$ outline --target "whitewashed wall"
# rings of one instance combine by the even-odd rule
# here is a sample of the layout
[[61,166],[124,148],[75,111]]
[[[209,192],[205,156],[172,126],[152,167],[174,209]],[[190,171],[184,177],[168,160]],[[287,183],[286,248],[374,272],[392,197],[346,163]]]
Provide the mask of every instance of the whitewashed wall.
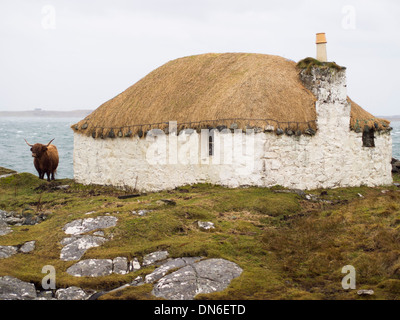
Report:
[[[238,150],[242,144],[225,144],[225,148],[232,151],[233,157],[221,157],[220,162],[213,163],[214,157],[201,156],[200,151],[197,158],[194,151],[190,157],[189,150],[199,150],[200,134],[195,132],[183,139],[179,139],[177,147],[179,157],[176,164],[170,164],[168,149],[160,141],[168,141],[170,137],[160,138],[155,143],[144,139],[95,139],[78,134],[74,135],[74,174],[77,181],[86,184],[97,184],[134,187],[141,191],[154,191],[173,188],[184,185],[205,182],[233,187],[252,185],[268,187],[278,185],[290,188],[305,189],[357,186],[363,185],[374,186],[392,183],[391,170],[391,138],[389,134],[376,135],[375,148],[362,148],[362,133],[348,132],[346,140],[332,140],[330,144],[326,144],[331,137],[323,135],[319,130],[315,137],[299,137],[279,136],[269,133],[259,133],[254,135],[254,151]],[[215,141],[219,138],[223,141],[230,139],[234,141],[233,134],[216,134]],[[242,133],[244,141],[247,134]]]
[[363,147],[362,134],[349,130],[350,116],[350,106],[347,101],[346,78],[345,71],[326,73],[314,72],[305,79],[306,84],[315,83],[319,84],[310,88],[318,100],[316,104],[318,128],[316,136],[278,136],[273,133],[246,134],[245,132],[227,133],[216,132],[214,139],[215,143],[214,156],[208,157],[208,137],[189,129],[178,136],[171,135],[149,135],[145,138],[94,139],[80,134],[74,133],[74,177],[79,183],[110,185],[135,188],[140,191],[155,191],[174,188],[183,185],[207,182],[232,187],[251,185],[266,187],[280,185],[288,188],[307,189],[344,187],[365,185],[372,186],[392,184],[391,168],[392,144],[390,133],[375,133],[375,148]]

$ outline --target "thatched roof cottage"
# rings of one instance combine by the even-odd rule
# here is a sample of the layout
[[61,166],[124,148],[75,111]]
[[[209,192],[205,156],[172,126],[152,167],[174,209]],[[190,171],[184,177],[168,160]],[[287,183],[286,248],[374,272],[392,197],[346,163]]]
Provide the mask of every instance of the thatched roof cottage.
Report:
[[205,54],[173,60],[160,67],[114,98],[106,102],[84,119],[72,126],[74,133],[74,175],[77,182],[136,188],[140,191],[154,191],[174,188],[182,185],[206,182],[232,187],[250,185],[268,187],[276,185],[301,189],[341,187],[366,185],[371,186],[391,184],[391,140],[389,122],[375,117],[348,98],[346,87],[346,69],[333,63],[325,63],[309,58],[297,63],[281,57],[261,54],[228,53],[224,54]]

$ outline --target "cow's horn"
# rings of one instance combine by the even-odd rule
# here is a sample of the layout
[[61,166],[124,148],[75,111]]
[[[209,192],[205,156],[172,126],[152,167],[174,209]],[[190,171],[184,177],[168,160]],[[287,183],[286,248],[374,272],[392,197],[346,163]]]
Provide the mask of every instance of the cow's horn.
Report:
[[55,138],[54,138],[47,144],[47,148],[48,147]]
[[28,146],[32,147],[33,145],[28,143],[26,140],[27,139],[24,139]]

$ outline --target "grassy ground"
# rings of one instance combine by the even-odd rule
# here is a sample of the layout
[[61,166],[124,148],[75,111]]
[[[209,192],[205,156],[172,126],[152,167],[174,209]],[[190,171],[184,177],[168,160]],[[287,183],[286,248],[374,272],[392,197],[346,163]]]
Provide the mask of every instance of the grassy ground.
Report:
[[[374,188],[367,187],[312,191],[321,201],[315,202],[306,200],[294,193],[282,193],[283,188],[250,188],[230,189],[206,184],[182,187],[175,190],[149,194],[123,200],[117,198],[126,192],[108,187],[84,186],[67,179],[49,183],[27,173],[0,179],[0,209],[30,215],[45,212],[49,217],[39,225],[13,227],[13,232],[0,238],[0,245],[16,245],[36,239],[36,249],[28,254],[17,254],[0,262],[0,276],[11,275],[25,281],[32,281],[39,287],[44,276],[41,272],[43,265],[53,265],[56,269],[56,287],[79,286],[86,289],[108,290],[130,282],[139,275],[150,273],[155,267],[148,267],[127,275],[113,275],[96,278],[74,278],[64,271],[75,262],[59,261],[61,247],[59,243],[65,236],[61,228],[72,220],[88,217],[85,213],[95,211],[90,217],[110,213],[119,219],[116,227],[104,230],[112,239],[102,246],[88,250],[82,259],[93,258],[138,257],[140,261],[145,254],[158,250],[168,250],[172,257],[197,256],[225,258],[240,265],[244,271],[240,277],[232,281],[230,287],[223,292],[197,296],[200,299],[400,299],[400,189],[393,186]],[[153,299],[150,284],[105,295],[101,299]],[[357,273],[357,290],[342,290],[341,281],[344,276],[341,272],[344,265],[353,265]],[[199,221],[214,221],[216,228],[211,231],[200,231],[195,224]],[[373,289],[376,293],[371,297],[361,297],[356,294],[358,289]],[[131,211],[142,209],[154,210],[143,217],[133,216]],[[161,205],[159,199],[173,199],[177,205]],[[55,189],[56,184],[67,184],[71,187],[66,190]],[[395,175],[394,180],[399,181],[400,177]]]
[[16,172],[10,169],[5,168],[1,167],[0,168],[0,176],[9,174],[16,173]]

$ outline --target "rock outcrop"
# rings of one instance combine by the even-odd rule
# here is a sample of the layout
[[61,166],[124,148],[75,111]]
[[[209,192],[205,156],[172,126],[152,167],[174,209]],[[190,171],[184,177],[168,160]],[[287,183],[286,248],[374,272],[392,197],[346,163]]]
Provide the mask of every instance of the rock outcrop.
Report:
[[5,246],[0,246],[0,259],[3,259],[8,258],[17,253],[28,253],[34,250],[36,241],[29,241],[21,245]]
[[37,293],[34,284],[22,281],[16,278],[8,276],[3,276],[5,277],[0,277],[0,300],[32,300],[37,298]]
[[242,273],[242,269],[235,263],[222,259],[209,259],[197,262],[189,261],[187,265],[176,271],[161,278],[156,284],[152,292],[155,296],[164,298],[170,300],[192,300],[198,294],[205,293],[203,294],[221,291],[227,288],[231,281]]
[[58,289],[55,294],[55,299],[58,300],[87,300],[92,294],[86,292],[80,288],[78,287],[73,286],[63,289]]
[[81,219],[73,221],[65,225],[63,229],[66,234],[74,235],[78,235],[82,234],[99,229],[102,229],[116,226],[118,218],[111,216],[98,216],[100,217],[93,218]]
[[97,277],[111,275],[113,270],[113,260],[109,259],[88,259],[86,260],[82,260],[68,268],[66,272],[71,275],[77,277]]
[[64,261],[68,261],[79,260],[84,254],[88,249],[99,246],[105,243],[107,239],[97,236],[83,235],[85,236],[77,236],[66,238],[61,241],[61,245],[64,245],[63,249],[61,250],[60,259]]
[[[74,220],[64,226],[63,231],[67,234],[72,236],[65,238],[61,241],[62,249],[60,255],[60,259],[64,261],[70,261],[79,260],[85,253],[88,249],[100,246],[109,240],[104,237],[104,232],[99,229],[109,228],[115,226],[118,220],[116,217],[110,216],[98,216],[100,217]],[[93,233],[93,235],[84,235],[84,233],[95,231],[95,230],[100,230]]]

